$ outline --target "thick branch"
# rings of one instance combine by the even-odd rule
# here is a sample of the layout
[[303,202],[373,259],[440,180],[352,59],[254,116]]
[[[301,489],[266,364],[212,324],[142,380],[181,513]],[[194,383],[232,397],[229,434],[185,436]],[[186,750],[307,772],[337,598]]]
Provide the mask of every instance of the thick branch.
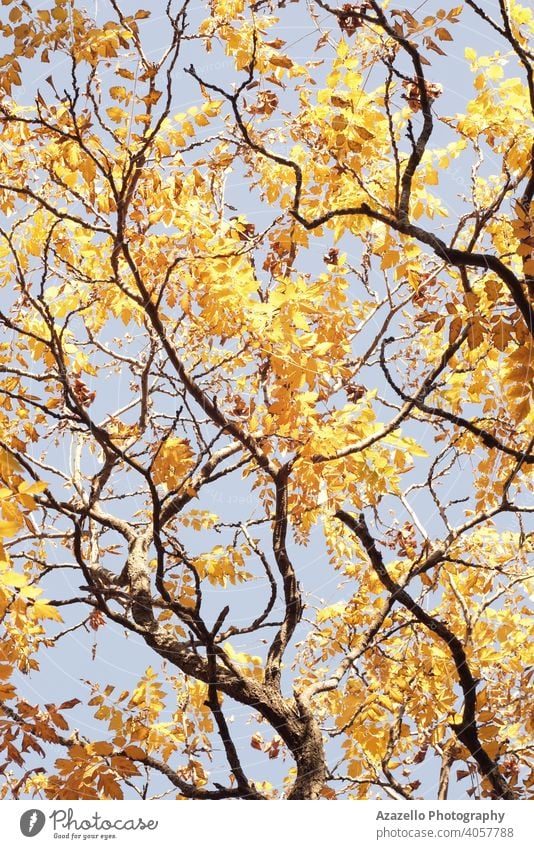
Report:
[[276,488],[276,505],[273,535],[273,550],[275,558],[283,583],[285,606],[285,613],[283,622],[273,640],[268,653],[265,676],[267,681],[274,681],[279,682],[282,658],[288,644],[302,615],[302,605],[300,591],[293,566],[287,552],[286,542],[288,522],[287,490],[289,475],[289,466],[284,466],[277,476],[275,484]]
[[376,544],[369,531],[363,513],[358,518],[340,509],[335,514],[359,539],[366,551],[372,566],[383,586],[390,592],[392,600],[399,602],[433,633],[446,643],[453,659],[464,698],[462,721],[451,725],[459,739],[468,750],[479,766],[482,773],[490,782],[498,799],[514,799],[515,795],[501,774],[496,763],[489,756],[483,747],[479,737],[476,719],[476,690],[477,682],[471,673],[463,645],[444,623],[424,610],[409,594],[406,590],[389,575]]

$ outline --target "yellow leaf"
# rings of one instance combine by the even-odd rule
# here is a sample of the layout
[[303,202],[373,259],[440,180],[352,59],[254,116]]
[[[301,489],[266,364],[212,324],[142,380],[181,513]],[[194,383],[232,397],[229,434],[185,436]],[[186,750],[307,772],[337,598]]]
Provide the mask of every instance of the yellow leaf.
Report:
[[127,777],[139,775],[138,767],[128,758],[117,755],[111,758],[111,767],[122,777]]
[[488,68],[487,73],[487,77],[492,80],[496,81],[502,78],[504,74],[504,71],[501,65],[493,64]]
[[20,590],[20,597],[24,598],[35,599],[42,593],[42,589],[37,587],[27,585],[29,586],[23,586]]
[[105,741],[101,741],[92,744],[88,747],[90,752],[99,755],[103,756],[107,756],[111,754],[114,750],[114,746],[110,743]]
[[461,333],[463,324],[462,320],[459,316],[455,316],[452,320],[449,327],[449,343],[453,344]]
[[124,86],[112,86],[110,89],[110,95],[113,99],[122,100],[126,99],[128,93],[127,92]]
[[0,583],[6,586],[19,587],[25,586],[28,582],[26,576],[16,572],[12,571],[7,571],[0,574]]
[[132,759],[137,760],[144,760],[146,757],[146,752],[138,746],[130,745],[125,747],[123,751],[126,756]]
[[115,122],[115,123],[119,123],[123,121],[127,116],[127,114],[124,110],[117,106],[113,106],[115,107],[110,107],[106,109],[106,111],[111,120]]
[[22,523],[14,520],[0,520],[0,538],[10,537],[16,535],[20,530],[22,526]]
[[291,59],[287,56],[278,54],[274,54],[269,60],[271,64],[275,66],[284,68],[289,69],[293,67],[293,63]]
[[48,619],[59,622],[64,622],[58,610],[54,607],[46,602],[46,600],[37,600],[33,605],[31,609],[35,619]]
[[12,454],[12,453],[0,445],[0,475],[5,478],[12,474],[14,472],[21,472],[22,468],[20,464]]
[[29,495],[41,493],[47,489],[47,483],[42,481],[37,481],[35,482],[24,482],[19,485],[18,490],[20,493],[31,494]]
[[220,99],[219,101],[213,100],[214,101],[209,101],[203,104],[202,109],[209,117],[216,117],[218,114],[223,103]]
[[103,770],[98,775],[98,785],[100,792],[102,792],[111,799],[123,799],[123,794],[121,788],[113,772],[109,770]]
[[394,250],[389,250],[384,253],[382,257],[381,264],[381,268],[384,270],[394,267],[399,261],[400,255],[398,251]]
[[181,482],[190,470],[194,462],[193,455],[189,442],[187,440],[174,437],[169,437],[162,445],[154,461],[152,468],[154,483],[166,485],[168,489],[173,489]]

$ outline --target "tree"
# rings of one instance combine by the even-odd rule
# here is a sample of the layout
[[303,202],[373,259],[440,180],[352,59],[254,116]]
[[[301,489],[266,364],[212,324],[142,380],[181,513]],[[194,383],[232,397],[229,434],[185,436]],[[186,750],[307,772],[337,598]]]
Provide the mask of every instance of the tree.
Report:
[[[168,1],[152,12],[167,49],[155,51],[149,12],[107,0],[94,20],[78,0],[52,0],[34,11],[25,0],[3,0],[1,83],[1,286],[0,598],[3,625],[0,724],[4,797],[115,798],[172,791],[179,798],[401,798],[464,796],[511,799],[532,796],[529,587],[533,387],[534,179],[532,11],[514,1],[397,10],[375,0],[343,5],[210,0],[202,11]],[[91,650],[120,630],[143,662],[137,686],[119,693],[97,665],[88,700],[64,682],[58,702],[41,704],[20,671],[38,687],[40,663],[74,639]],[[464,51],[470,94],[464,109],[447,89],[451,57]],[[484,57],[462,42],[462,25],[483,29],[496,51]],[[297,15],[311,60],[281,37]],[[87,715],[103,729],[91,739],[72,729]]]

